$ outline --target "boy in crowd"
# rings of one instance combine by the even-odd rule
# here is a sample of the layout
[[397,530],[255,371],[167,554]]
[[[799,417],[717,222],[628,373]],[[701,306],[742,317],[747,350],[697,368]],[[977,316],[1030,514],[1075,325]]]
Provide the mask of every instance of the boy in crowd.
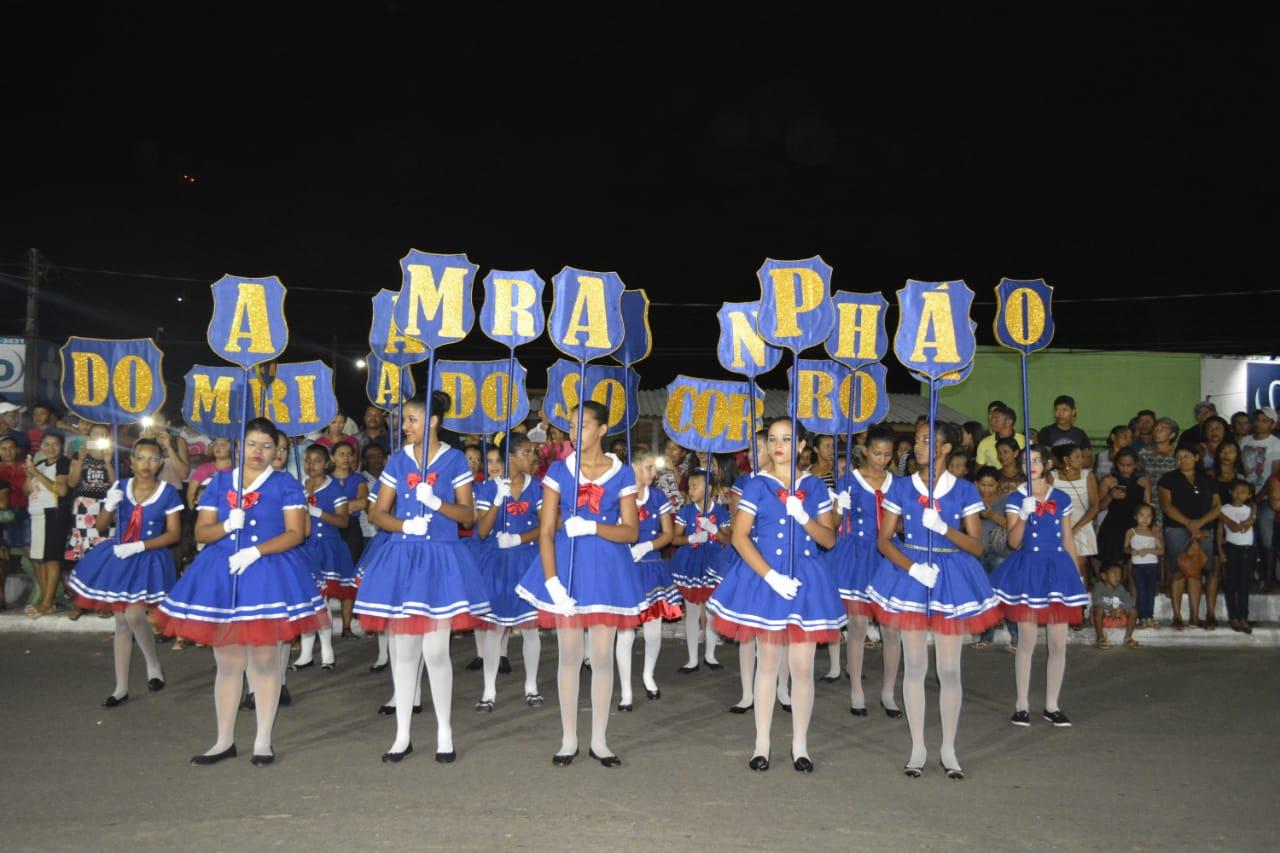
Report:
[[1091,617],[1096,634],[1097,647],[1102,650],[1110,647],[1105,632],[1105,621],[1123,619],[1126,630],[1124,641],[1125,647],[1134,648],[1140,644],[1132,637],[1137,621],[1136,602],[1132,594],[1122,584],[1122,568],[1118,563],[1105,567],[1091,593],[1092,603]]
[[1077,413],[1074,398],[1068,395],[1060,395],[1054,401],[1054,423],[1040,429],[1038,434],[1039,442],[1050,447],[1070,443],[1082,449],[1090,449],[1091,445],[1085,432],[1075,425]]

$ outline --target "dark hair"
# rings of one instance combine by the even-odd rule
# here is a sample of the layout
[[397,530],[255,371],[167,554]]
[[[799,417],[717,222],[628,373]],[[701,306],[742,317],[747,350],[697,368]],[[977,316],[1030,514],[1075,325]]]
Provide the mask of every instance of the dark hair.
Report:
[[917,428],[920,426],[928,423],[929,418],[927,414],[921,414],[916,418],[915,425]]
[[1002,415],[1010,420],[1012,424],[1016,425],[1017,421],[1017,416],[1015,411],[1010,407],[1006,405],[1002,405],[997,411]]
[[1008,408],[1007,404],[1001,400],[994,400],[989,403],[988,402],[987,411],[989,415],[994,409],[1001,408]]
[[430,417],[435,417],[438,421],[442,421],[444,416],[451,406],[452,402],[450,395],[443,391],[437,390],[431,393],[430,398]]
[[49,431],[44,433],[41,439],[42,443],[45,438],[55,438],[59,444],[60,450],[65,447],[65,442],[64,438],[59,432]]
[[1243,417],[1248,418],[1250,417],[1248,413],[1244,411],[1236,411],[1230,418],[1234,421],[1238,417]]
[[968,450],[962,447],[961,447],[948,454],[946,462],[948,468],[955,460],[963,460],[967,463],[970,458],[970,454]]
[[474,450],[479,453],[483,456],[485,452],[481,445],[473,443],[468,443],[463,446],[464,453],[467,451]]
[[1078,445],[1070,442],[1064,442],[1053,447],[1052,453],[1059,463],[1065,465],[1067,459],[1072,452],[1080,449]]
[[521,448],[532,443],[525,433],[516,433],[514,432],[505,438],[506,444],[506,448],[512,453],[518,452]]
[[303,454],[315,452],[321,455],[326,463],[331,459],[331,452],[325,445],[317,443],[313,443],[308,446]]
[[934,440],[937,445],[948,444],[953,450],[961,446],[961,439],[959,427],[953,423],[945,421],[935,421]]
[[595,422],[600,425],[606,425],[608,421],[609,410],[602,404],[594,400],[588,400],[580,403],[580,408],[585,412],[590,412]]
[[158,455],[162,452],[158,440],[151,438],[140,438],[134,442],[130,452],[132,453],[136,452],[139,447],[148,446],[155,448],[157,455]]
[[1222,424],[1224,432],[1224,437],[1231,433],[1230,424],[1219,415],[1213,414],[1206,418],[1201,424],[1201,435],[1203,438],[1205,430],[1210,423],[1215,422]]
[[1241,478],[1236,478],[1231,484],[1231,490],[1234,491],[1237,487],[1242,486],[1248,491],[1248,497],[1246,497],[1246,503],[1252,500],[1254,496],[1254,490],[1252,484],[1248,481]]
[[985,429],[981,423],[977,421],[967,421],[962,426],[962,430],[969,433],[973,440],[975,446],[984,438],[986,433]]
[[[1056,454],[1056,448],[1051,449],[1041,444],[1036,444],[1031,447],[1031,452],[1039,457],[1044,468],[1048,468],[1051,460]],[[1077,446],[1064,444],[1063,447],[1069,446],[1074,449]]]
[[1144,409],[1138,411],[1134,419],[1139,419],[1145,415],[1148,415],[1154,419],[1157,417],[1155,411],[1148,409]]
[[1136,465],[1140,465],[1140,460],[1136,451],[1129,447],[1126,447],[1117,452],[1111,460],[1113,466],[1120,461],[1120,459],[1126,457],[1132,459]]
[[1240,448],[1237,442],[1231,437],[1226,437],[1215,450],[1214,457],[1213,473],[1215,477],[1220,478],[1222,467],[1222,454],[1223,448],[1229,445],[1235,447],[1237,451],[1236,459],[1234,465],[1234,476],[1241,478],[1246,477],[1246,471],[1243,462],[1243,456]]
[[245,424],[244,434],[251,432],[257,432],[270,435],[274,444],[279,444],[284,437],[283,433],[280,432],[272,421],[263,417],[259,417],[251,420]]
[[1132,432],[1133,428],[1132,425],[1124,424],[1113,426],[1108,435],[1108,441],[1113,447],[1114,445],[1117,434],[1127,429]]
[[1067,405],[1074,409],[1077,407],[1073,397],[1069,395],[1060,395],[1055,398],[1053,405],[1055,409],[1058,405]]
[[974,476],[974,483],[981,479],[988,478],[994,479],[998,482],[1000,478],[1000,473],[997,468],[990,466],[980,466]]
[[1139,513],[1144,509],[1148,510],[1152,513],[1153,523],[1155,520],[1155,509],[1151,504],[1144,502],[1139,502],[1134,507],[1133,515],[1134,521],[1136,521]]
[[364,457],[371,448],[377,450],[385,454],[388,452],[381,445],[375,442],[370,442],[361,450],[361,456]]
[[876,441],[882,441],[889,442],[891,447],[896,444],[896,437],[891,429],[882,425],[876,425],[866,432],[865,446],[869,448],[872,443]]

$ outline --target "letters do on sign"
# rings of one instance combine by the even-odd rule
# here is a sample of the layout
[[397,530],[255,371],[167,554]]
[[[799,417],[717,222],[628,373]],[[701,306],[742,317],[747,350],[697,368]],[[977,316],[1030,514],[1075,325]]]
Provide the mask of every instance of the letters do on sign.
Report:
[[162,370],[163,355],[152,339],[107,340],[71,337],[61,349],[62,373],[61,393],[66,409],[93,423],[116,424],[137,420],[152,415],[163,407],[166,391]]
[[433,390],[442,390],[450,396],[451,404],[443,419],[443,428],[461,433],[491,434],[507,429],[507,406],[511,404],[510,423],[522,422],[528,416],[529,406],[526,390],[526,370],[516,362],[514,382],[508,374],[509,360],[503,359],[483,362],[437,361],[433,381]]

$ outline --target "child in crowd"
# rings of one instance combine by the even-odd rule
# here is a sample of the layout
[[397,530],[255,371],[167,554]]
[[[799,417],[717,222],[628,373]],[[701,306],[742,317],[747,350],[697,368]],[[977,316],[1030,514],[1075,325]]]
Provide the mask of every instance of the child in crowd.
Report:
[[1219,563],[1225,567],[1224,577],[1229,624],[1232,630],[1250,634],[1248,597],[1250,576],[1256,557],[1254,527],[1256,516],[1252,486],[1245,480],[1236,480],[1231,489],[1230,504],[1223,507],[1218,523]]
[[1111,564],[1104,569],[1092,591],[1092,620],[1096,635],[1097,648],[1102,649],[1110,648],[1104,629],[1114,624],[1123,624],[1126,629],[1124,643],[1127,648],[1139,648],[1139,643],[1133,636],[1138,617],[1135,599],[1122,584],[1123,568],[1118,564]]
[[1140,628],[1157,628],[1154,618],[1154,602],[1157,590],[1164,585],[1161,569],[1163,553],[1163,532],[1160,526],[1154,523],[1154,511],[1150,504],[1142,503],[1136,507],[1134,514],[1134,526],[1127,531],[1125,536],[1124,553],[1130,556],[1133,580],[1136,591],[1136,604]]

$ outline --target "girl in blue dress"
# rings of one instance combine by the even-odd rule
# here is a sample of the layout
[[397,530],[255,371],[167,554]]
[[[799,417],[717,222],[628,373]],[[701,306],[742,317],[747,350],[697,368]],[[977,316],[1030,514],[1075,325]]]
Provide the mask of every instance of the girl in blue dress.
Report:
[[361,523],[367,511],[369,494],[368,482],[361,472],[356,471],[356,450],[347,442],[341,442],[330,451],[332,459],[331,478],[347,499],[346,508],[349,522],[346,528],[338,531],[347,546],[353,566],[353,572],[349,579],[343,578],[326,586],[325,597],[339,599],[342,615],[341,638],[355,638],[352,628],[354,602],[357,586],[354,579],[354,562],[360,558],[364,544]]
[[[688,663],[677,671],[686,674],[696,671],[700,665],[698,649],[701,628],[700,623],[707,601],[718,585],[712,576],[712,570],[730,536],[730,514],[727,505],[707,500],[707,471],[695,470],[688,478],[689,501],[677,512],[673,522],[673,544],[679,547],[670,562],[672,577],[684,602],[684,623],[688,656]],[[712,671],[722,668],[715,658],[715,630],[709,618],[705,627],[705,662]]]
[[1028,694],[1032,659],[1040,625],[1046,626],[1048,645],[1044,718],[1056,727],[1069,727],[1072,723],[1057,705],[1065,672],[1068,625],[1082,622],[1084,608],[1091,602],[1076,566],[1075,539],[1070,530],[1072,501],[1066,492],[1050,486],[1043,476],[1050,466],[1048,449],[1034,446],[1031,451],[1032,494],[1028,495],[1025,483],[1006,498],[1005,511],[1009,520],[1008,543],[1013,551],[989,577],[1006,617],[1019,625],[1015,667],[1016,705],[1011,721],[1016,726],[1030,726]]
[[491,609],[471,551],[458,537],[459,525],[473,522],[472,473],[463,454],[438,439],[439,423],[451,404],[448,394],[432,392],[429,414],[420,400],[404,404],[405,445],[386,465],[371,516],[374,523],[391,534],[385,545],[367,560],[354,609],[366,630],[387,631],[395,694],[396,738],[383,756],[384,762],[398,762],[411,753],[410,728],[419,657],[425,660],[437,722],[436,761],[451,764],[456,758],[451,729],[452,667],[449,655],[450,632],[488,627],[482,617]]
[[[939,421],[931,438],[927,423],[917,427],[914,454],[921,472],[929,473],[929,444],[933,440],[935,463],[932,489],[919,474],[895,479],[883,502],[883,516],[877,546],[885,558],[872,576],[866,591],[880,625],[899,629],[904,652],[903,696],[912,738],[912,752],[903,772],[912,779],[921,776],[927,756],[924,740],[925,676],[928,666],[928,631],[933,633],[942,726],[941,762],[949,779],[965,778],[956,757],[955,742],[962,699],[960,660],[965,634],[979,634],[1002,619],[997,600],[978,559],[982,552],[980,513],[985,509],[975,485],[946,472],[947,456],[960,442],[959,427]],[[903,539],[894,539],[899,519],[903,521]]]
[[734,520],[732,542],[741,560],[729,570],[707,604],[716,630],[732,640],[759,640],[754,689],[756,740],[749,768],[763,772],[770,767],[770,733],[776,678],[782,658],[787,657],[792,681],[791,702],[793,722],[792,759],[795,770],[812,773],[813,763],[808,754],[807,731],[813,708],[815,651],[817,643],[837,642],[847,617],[821,549],[835,546],[835,534],[830,516],[831,502],[826,485],[820,478],[797,471],[795,483],[790,482],[793,460],[807,445],[802,435],[793,443],[790,421],[780,420],[770,426],[768,434],[769,464],[745,485]]
[[[657,476],[654,453],[642,449],[632,453],[632,468],[637,484],[637,519],[639,530],[637,541],[630,550],[646,601],[646,610],[640,615],[645,646],[643,681],[647,698],[655,701],[662,696],[654,675],[660,650],[663,619],[679,617],[681,600],[670,570],[660,551],[672,541],[674,509],[661,489],[652,487]],[[634,706],[631,682],[632,653],[636,635],[636,629],[620,629],[617,636],[616,653],[621,694],[618,710],[630,712]]]
[[[218,730],[213,748],[191,760],[195,765],[212,764],[237,755],[233,734],[245,670],[256,701],[257,733],[251,762],[258,766],[273,762],[271,735],[281,691],[281,658],[293,638],[329,625],[328,614],[299,548],[305,539],[307,505],[302,486],[289,475],[271,468],[278,444],[286,440],[269,420],[259,417],[246,424],[241,463],[236,470],[216,473],[199,501],[195,540],[206,545],[160,605],[157,621],[165,633],[213,646],[217,668],[214,693]],[[238,496],[239,483],[244,482],[243,497]]]
[[[309,515],[308,536],[302,547],[303,555],[322,595],[327,598],[334,597],[353,602],[356,591],[356,569],[341,533],[350,523],[346,490],[325,473],[330,461],[330,451],[321,444],[311,444],[304,454],[305,489]],[[334,670],[335,662],[331,627],[327,626],[318,631],[321,648],[321,668],[330,671]],[[300,654],[291,667],[294,671],[312,666],[316,634],[302,634]],[[343,442],[339,447],[351,448]]]
[[486,544],[480,552],[479,570],[487,585],[492,611],[486,618],[498,628],[483,633],[484,691],[476,710],[492,711],[496,700],[496,680],[502,658],[502,640],[513,631],[520,630],[523,642],[525,703],[531,707],[545,702],[536,685],[541,646],[537,623],[538,609],[516,593],[517,585],[537,555],[538,521],[542,500],[542,482],[533,473],[538,463],[536,451],[526,435],[514,432],[509,439],[511,477],[503,478],[501,468],[477,488],[477,537]]
[[100,540],[79,562],[67,582],[81,610],[109,610],[115,613],[114,656],[116,682],[114,691],[102,704],[114,708],[128,700],[128,685],[133,643],[135,639],[146,663],[149,691],[156,692],[165,686],[154,638],[144,611],[160,603],[178,578],[169,548],[180,541],[182,500],[176,490],[155,476],[163,462],[158,442],[148,438],[136,441],[131,452],[133,476],[124,482],[114,482],[94,523],[104,538],[114,523],[118,530],[115,537]]
[[[871,576],[882,560],[877,544],[885,497],[896,480],[888,468],[893,458],[894,434],[888,428],[876,427],[869,431],[865,444],[866,452],[860,469],[841,476],[837,484],[837,499],[841,513],[839,539],[829,558],[850,621],[847,645],[848,668],[851,682],[850,713],[855,716],[867,716],[867,711],[862,679],[865,640],[873,610],[867,591]],[[890,718],[900,718],[902,714],[894,700],[897,672],[901,657],[901,643],[897,628],[882,624],[881,629],[884,675],[880,698],[881,706]]]
[[[622,760],[608,748],[606,734],[613,684],[613,652],[617,630],[635,628],[648,604],[628,546],[638,539],[635,478],[631,467],[601,450],[609,414],[603,405],[589,400],[581,404],[581,431],[574,445],[580,450],[551,465],[543,478],[544,498],[539,517],[539,552],[517,588],[518,594],[540,610],[539,624],[556,628],[560,658],[557,675],[563,743],[553,757],[554,766],[568,766],[578,753],[577,721],[580,674],[584,651],[584,627],[590,641],[592,729],[589,755],[607,767],[619,766]],[[577,424],[576,410],[569,420]]]

